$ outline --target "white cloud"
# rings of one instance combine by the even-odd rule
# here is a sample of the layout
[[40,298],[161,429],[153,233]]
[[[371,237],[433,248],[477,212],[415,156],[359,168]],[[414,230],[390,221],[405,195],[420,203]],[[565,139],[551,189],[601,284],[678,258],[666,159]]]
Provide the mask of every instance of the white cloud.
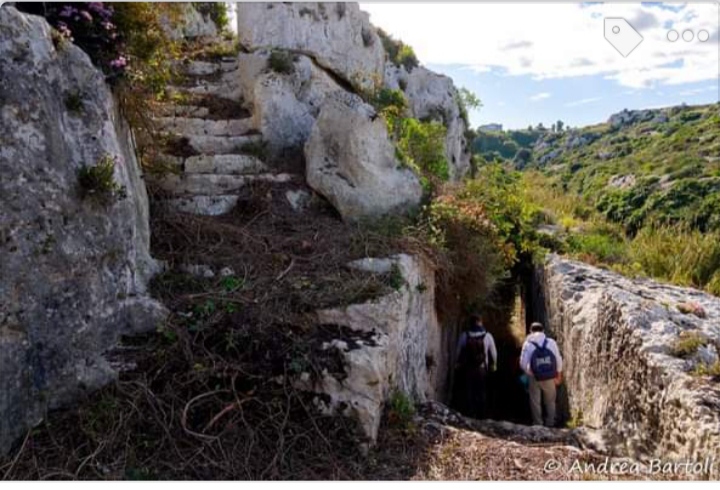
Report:
[[713,91],[718,92],[719,88],[716,84],[716,86],[708,86],[689,90],[681,91],[678,95],[685,96],[691,96]]
[[566,107],[575,107],[592,103],[602,100],[602,98],[600,97],[592,97],[590,98],[586,98],[575,101],[570,102],[565,104]]
[[529,100],[534,101],[538,101],[550,98],[551,94],[546,92],[542,92],[529,97]]
[[[581,6],[577,4],[360,4],[371,16],[371,21],[413,46],[421,62],[429,64],[455,64],[468,65],[479,71],[487,71],[489,67],[501,68],[507,75],[527,75],[540,79],[599,75],[630,88],[643,88],[715,80],[718,75],[718,41],[668,42],[666,24],[681,32],[686,29],[697,31],[704,29],[711,33],[712,39],[717,39],[719,5],[712,3],[687,4],[681,10],[636,4],[594,4]],[[625,59],[603,38],[603,20],[605,16],[626,18],[632,25],[635,21],[644,41]]]

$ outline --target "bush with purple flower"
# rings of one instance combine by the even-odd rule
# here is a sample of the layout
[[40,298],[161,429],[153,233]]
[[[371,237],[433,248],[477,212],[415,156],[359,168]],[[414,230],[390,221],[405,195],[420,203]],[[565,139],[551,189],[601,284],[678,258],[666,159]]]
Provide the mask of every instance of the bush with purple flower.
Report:
[[128,56],[125,42],[114,21],[115,9],[103,2],[73,3],[23,3],[17,5],[22,10],[43,15],[47,20],[57,31],[61,38],[74,43],[87,53],[95,65],[102,69],[111,81],[123,76],[128,68]]

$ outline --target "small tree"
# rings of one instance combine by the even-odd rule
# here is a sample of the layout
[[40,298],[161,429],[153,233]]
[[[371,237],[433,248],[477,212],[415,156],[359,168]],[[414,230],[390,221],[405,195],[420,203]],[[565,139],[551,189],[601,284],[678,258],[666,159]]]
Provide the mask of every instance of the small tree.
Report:
[[564,127],[564,122],[560,120],[559,119],[556,123],[556,126],[557,132],[562,132]]

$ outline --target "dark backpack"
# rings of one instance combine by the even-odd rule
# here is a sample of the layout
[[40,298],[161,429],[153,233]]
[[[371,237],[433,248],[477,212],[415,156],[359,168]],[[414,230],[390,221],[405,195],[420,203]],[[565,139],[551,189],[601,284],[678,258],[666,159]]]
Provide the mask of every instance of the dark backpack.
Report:
[[557,375],[557,360],[555,355],[551,350],[547,348],[548,339],[546,338],[541,346],[536,343],[531,341],[535,348],[531,356],[530,363],[531,370],[536,380],[541,381],[549,380],[555,378]]
[[486,333],[475,337],[467,336],[466,343],[461,354],[460,364],[467,368],[476,368],[487,369],[486,355],[484,341]]

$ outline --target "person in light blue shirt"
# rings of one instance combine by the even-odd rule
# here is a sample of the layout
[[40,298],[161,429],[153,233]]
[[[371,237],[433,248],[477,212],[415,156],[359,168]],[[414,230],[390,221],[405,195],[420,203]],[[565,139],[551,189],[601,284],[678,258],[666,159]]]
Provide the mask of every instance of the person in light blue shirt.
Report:
[[[563,361],[557,343],[546,335],[544,326],[537,321],[531,324],[531,332],[526,339],[522,348],[520,360],[520,367],[527,376],[528,380],[528,388],[533,425],[544,425],[548,427],[554,427],[556,420],[556,398],[557,386],[562,382],[562,375]],[[546,415],[543,421],[543,407]]]

